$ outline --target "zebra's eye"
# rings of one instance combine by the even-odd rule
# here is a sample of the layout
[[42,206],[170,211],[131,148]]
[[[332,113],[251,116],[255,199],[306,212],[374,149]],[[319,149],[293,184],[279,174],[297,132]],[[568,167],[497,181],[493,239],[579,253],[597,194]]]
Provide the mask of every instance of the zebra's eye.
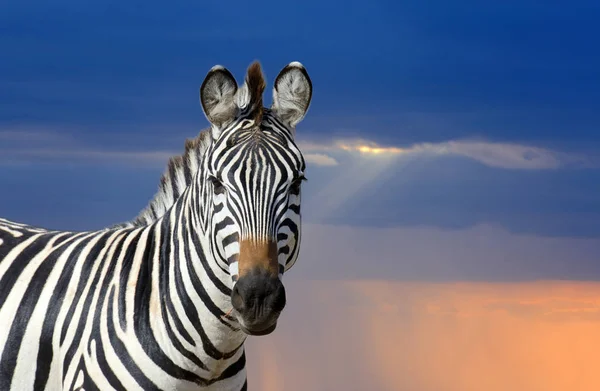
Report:
[[222,182],[217,178],[214,176],[210,175],[209,174],[208,179],[211,183],[213,187],[214,192],[218,194],[225,192],[225,188]]
[[300,176],[294,179],[291,185],[291,190],[295,192],[299,191],[300,187],[302,182],[307,180],[305,176],[303,175]]

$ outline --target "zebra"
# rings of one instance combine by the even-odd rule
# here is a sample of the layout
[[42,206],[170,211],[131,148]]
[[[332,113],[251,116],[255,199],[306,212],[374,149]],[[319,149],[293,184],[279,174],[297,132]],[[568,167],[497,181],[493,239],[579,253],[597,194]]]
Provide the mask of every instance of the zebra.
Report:
[[303,64],[292,61],[281,70],[274,82],[272,104],[267,109],[262,102],[266,84],[259,61],[248,66],[244,84],[239,87],[231,72],[222,66],[211,67],[199,90],[201,106],[210,125],[195,138],[186,141],[184,154],[170,159],[155,196],[135,219],[95,231],[76,232],[52,230],[0,219],[0,390],[20,391],[45,390],[248,390],[245,347],[246,337],[272,334],[287,301],[282,276],[298,259],[301,234],[300,200],[306,165],[295,139],[296,125],[306,116],[312,97],[312,83]]

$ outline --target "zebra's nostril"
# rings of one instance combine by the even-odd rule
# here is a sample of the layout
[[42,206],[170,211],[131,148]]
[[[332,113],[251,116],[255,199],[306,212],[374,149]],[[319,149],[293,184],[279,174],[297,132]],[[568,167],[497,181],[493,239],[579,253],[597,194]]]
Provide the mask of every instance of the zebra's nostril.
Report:
[[284,308],[286,304],[286,296],[285,289],[282,283],[278,280],[279,283],[275,291],[271,296],[270,306],[273,310],[277,312],[281,312]]
[[231,297],[232,306],[239,312],[243,311],[245,307],[243,298],[240,294],[239,289],[239,285],[236,284],[233,289]]

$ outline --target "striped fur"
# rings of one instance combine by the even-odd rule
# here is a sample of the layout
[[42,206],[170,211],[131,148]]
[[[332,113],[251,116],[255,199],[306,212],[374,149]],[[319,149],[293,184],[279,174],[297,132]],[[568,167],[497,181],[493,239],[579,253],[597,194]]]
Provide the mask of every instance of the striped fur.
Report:
[[[207,76],[214,90],[203,92],[202,98],[213,98],[212,93],[226,91],[213,107],[223,111],[205,114],[219,122],[186,144],[185,154],[170,160],[156,196],[135,220],[98,231],[82,232],[52,231],[0,219],[0,390],[16,391],[45,390],[247,390],[244,343],[251,328],[247,316],[232,303],[234,294],[244,278],[244,270],[257,271],[270,256],[279,266],[276,272],[280,277],[297,259],[300,242],[300,186],[305,168],[304,160],[293,139],[294,129],[286,115],[280,115],[275,108],[246,109],[242,101],[255,102],[259,100],[246,85],[231,94],[231,81],[220,67],[216,78],[212,69]],[[303,69],[293,63],[282,72],[296,72]],[[273,251],[260,251],[263,242],[273,244]],[[282,308],[277,306],[272,317],[273,325]],[[249,96],[243,99],[235,93],[246,90]],[[236,99],[234,111],[229,105],[229,98]]]

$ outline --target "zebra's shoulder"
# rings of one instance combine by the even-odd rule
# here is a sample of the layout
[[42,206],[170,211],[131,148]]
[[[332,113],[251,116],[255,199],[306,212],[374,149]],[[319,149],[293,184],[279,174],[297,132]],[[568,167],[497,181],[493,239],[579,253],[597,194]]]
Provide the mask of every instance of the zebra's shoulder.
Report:
[[210,128],[206,128],[200,132],[198,136],[194,138],[186,140],[183,154],[171,157],[168,162],[167,167],[161,177],[158,190],[145,208],[140,212],[136,218],[128,222],[116,225],[113,227],[120,228],[144,225],[150,224],[160,218],[172,207],[188,185],[190,184],[195,173],[199,170],[205,153],[211,142]]

